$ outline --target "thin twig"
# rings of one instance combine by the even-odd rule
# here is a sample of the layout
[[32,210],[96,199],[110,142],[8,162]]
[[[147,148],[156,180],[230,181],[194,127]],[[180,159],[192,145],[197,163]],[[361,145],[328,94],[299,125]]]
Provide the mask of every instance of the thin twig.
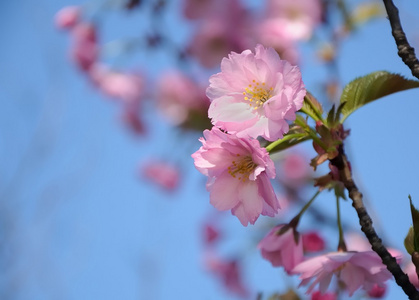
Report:
[[415,51],[413,47],[411,47],[404,32],[400,21],[398,8],[394,4],[392,0],[383,0],[388,16],[392,30],[392,34],[395,40],[398,50],[398,54],[402,59],[405,64],[411,69],[412,75],[419,79],[419,62],[415,54]]
[[353,179],[347,158],[345,154],[342,145],[339,148],[339,155],[330,161],[339,171],[340,180],[341,180],[348,191],[349,195],[353,202],[352,206],[354,207],[358,215],[361,228],[372,246],[372,250],[377,253],[394,277],[396,282],[403,290],[407,296],[411,299],[419,300],[419,293],[410,281],[408,277],[401,269],[396,260],[383,245],[381,240],[376,233],[372,223],[373,223],[363,203],[363,197],[361,193],[358,189]]

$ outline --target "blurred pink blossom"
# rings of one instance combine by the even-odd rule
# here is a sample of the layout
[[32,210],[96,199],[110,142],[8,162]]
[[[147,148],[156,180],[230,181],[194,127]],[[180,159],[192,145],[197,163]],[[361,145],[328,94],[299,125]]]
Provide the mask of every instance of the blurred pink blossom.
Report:
[[311,169],[308,161],[303,155],[297,152],[293,152],[287,154],[281,163],[281,180],[287,184],[296,187],[300,186],[305,183],[310,176]]
[[[183,0],[183,12],[184,16],[188,19],[200,19],[216,15],[225,11],[225,6],[227,1],[223,0]],[[230,0],[227,2],[238,2],[235,0]]]
[[204,237],[204,241],[207,247],[208,246],[212,245],[219,239],[220,235],[219,230],[213,225],[215,224],[206,223],[204,226],[204,231],[203,233]]
[[[350,232],[346,234],[345,235],[345,239],[348,251],[369,251],[372,249],[370,244],[364,235],[359,234],[355,232]],[[399,250],[392,248],[387,247],[387,249],[391,255],[395,258],[400,265],[401,261],[402,263],[403,255]]]
[[125,105],[122,116],[122,120],[124,124],[126,124],[131,131],[136,134],[140,135],[144,135],[146,131],[144,124],[140,117],[137,105]]
[[409,279],[410,282],[417,288],[419,288],[419,281],[418,276],[416,272],[416,269],[414,265],[410,260],[405,268],[404,267],[404,272],[408,275]]
[[227,290],[241,297],[245,298],[249,296],[249,291],[247,287],[244,283],[242,277],[239,264],[237,260],[223,260],[218,258],[212,257],[207,257],[205,263],[208,270],[220,278],[224,285]]
[[386,285],[380,286],[376,284],[375,284],[372,289],[368,291],[368,296],[371,298],[380,299],[378,298],[383,298],[386,293],[387,287]]
[[295,267],[292,272],[294,274],[301,274],[300,278],[302,280],[300,285],[309,285],[307,292],[309,294],[318,283],[321,293],[325,293],[334,275],[345,285],[350,297],[357,290],[362,287],[368,292],[376,285],[383,287],[385,282],[392,277],[391,273],[387,270],[380,257],[373,251],[366,251],[364,252],[333,252],[312,258],[306,260]]
[[316,252],[323,251],[325,247],[325,243],[323,238],[315,231],[313,231],[302,234],[303,248],[305,252]]
[[142,174],[149,180],[153,182],[162,188],[168,191],[173,191],[178,187],[180,179],[180,173],[178,168],[166,162],[157,160],[148,160],[142,167]]
[[303,261],[303,243],[300,235],[290,227],[285,232],[281,232],[286,225],[279,225],[275,227],[259,242],[258,247],[261,251],[262,256],[269,261],[270,261],[273,266],[283,266],[286,272],[290,274],[294,267]]
[[233,135],[224,133],[214,126],[211,131],[207,130],[204,131],[204,138],[199,139],[202,144],[199,150],[192,154],[196,168],[203,174],[208,176],[207,187],[210,193],[210,203],[217,209],[222,211],[231,209],[232,214],[238,217],[243,226],[247,226],[249,222],[253,225],[260,215],[274,216],[280,208],[279,203],[269,179],[275,177],[275,167],[266,149],[261,147],[259,141],[255,139],[249,139],[239,138]]
[[157,93],[156,97],[159,110],[171,121],[173,125],[180,125],[186,121],[191,111],[195,111],[202,112],[202,114],[206,114],[209,106],[209,101],[205,94],[205,90],[190,78],[180,72],[172,71],[173,72],[163,74],[159,79],[157,87]]
[[71,54],[74,60],[80,69],[85,71],[89,70],[92,65],[96,62],[98,58],[99,50],[97,40],[96,28],[93,24],[89,23],[77,23],[72,29],[73,44],[71,50]]
[[227,56],[231,51],[240,52],[254,45],[253,36],[253,29],[251,16],[241,7],[237,1],[228,1],[228,5],[222,5],[222,11],[207,18],[198,26],[188,48],[188,52],[197,59],[200,64],[207,68],[212,68],[219,65],[223,57]]
[[142,98],[145,92],[145,80],[140,74],[134,73],[127,73],[115,71],[112,70],[103,65],[98,64],[94,64],[89,72],[89,75],[94,84],[107,96],[120,100],[127,105],[132,105],[139,102]]
[[70,29],[74,27],[80,20],[81,11],[80,7],[76,6],[66,6],[56,13],[55,18],[55,24],[58,28],[65,29]]
[[276,51],[272,48],[265,48],[261,45],[257,45],[255,54],[248,50],[244,51],[240,54],[233,52],[221,61],[221,72],[211,76],[207,94],[211,101],[208,114],[214,125],[240,137],[256,137],[261,136],[270,141],[280,139],[290,129],[287,120],[294,121],[296,111],[302,107],[304,97],[306,93],[299,69],[285,61],[280,59]]
[[289,33],[283,25],[286,21],[279,19],[266,19],[256,24],[257,40],[262,44],[266,46],[274,48],[278,53],[282,60],[286,60],[292,64],[295,65],[299,62],[299,53],[295,41],[289,34]]
[[319,291],[315,291],[311,293],[311,300],[337,300],[337,295],[334,293],[325,293],[323,294]]
[[310,38],[315,27],[321,22],[322,10],[321,2],[318,0],[268,0],[267,5],[266,14],[268,19],[273,19],[278,20],[277,26],[281,27],[285,31],[284,35],[289,39],[296,40],[306,40]]

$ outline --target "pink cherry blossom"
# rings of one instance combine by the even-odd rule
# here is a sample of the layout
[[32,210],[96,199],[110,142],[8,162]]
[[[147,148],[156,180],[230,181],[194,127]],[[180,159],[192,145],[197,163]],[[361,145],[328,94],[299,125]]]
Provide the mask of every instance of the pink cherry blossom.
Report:
[[337,300],[337,295],[334,293],[325,293],[323,294],[319,291],[314,291],[316,292],[312,292],[311,296],[311,300]]
[[419,288],[419,281],[418,276],[416,272],[416,268],[412,262],[410,260],[404,270],[404,272],[408,275],[410,283],[411,282],[416,288]]
[[140,117],[139,106],[137,105],[125,105],[123,109],[122,118],[122,122],[127,125],[130,130],[135,134],[140,135],[144,135],[146,131],[146,129],[141,118]]
[[73,46],[72,44],[71,54],[78,67],[85,71],[89,70],[92,65],[97,61],[99,53],[99,49],[97,41],[96,27],[90,23],[78,23],[72,28]]
[[305,252],[316,252],[324,250],[325,246],[325,243],[323,238],[315,231],[313,231],[302,234],[303,247]]
[[55,18],[55,23],[58,28],[65,29],[70,29],[72,28],[79,22],[81,11],[80,7],[76,6],[66,6],[56,13]]
[[299,69],[280,58],[273,48],[266,48],[257,44],[255,54],[249,50],[245,50],[240,54],[233,52],[221,61],[221,72],[211,76],[207,94],[211,101],[209,115],[214,125],[240,137],[256,137],[261,136],[270,141],[282,138],[289,129],[288,120],[295,120],[295,112],[301,108],[306,93]]
[[142,170],[143,175],[148,179],[164,189],[168,191],[173,191],[178,187],[180,178],[180,174],[178,168],[166,162],[157,160],[150,160],[145,164],[143,165]]
[[295,40],[290,36],[289,32],[283,24],[287,22],[285,20],[277,19],[266,19],[256,24],[257,40],[262,44],[274,48],[279,54],[282,59],[286,60],[292,64],[297,64],[299,60],[299,52]]
[[270,261],[273,266],[283,266],[286,272],[290,274],[294,267],[303,261],[303,244],[301,236],[291,228],[290,228],[283,233],[281,233],[281,229],[287,225],[277,225],[259,242],[258,247],[261,251],[262,256],[269,261]]
[[318,0],[268,0],[266,14],[268,19],[280,20],[281,22],[276,24],[279,26],[285,31],[288,38],[295,40],[306,40],[311,37],[314,27],[320,23],[322,11],[321,2]]
[[184,16],[188,19],[194,20],[197,19],[202,19],[211,18],[215,16],[224,15],[229,13],[233,9],[240,7],[240,1],[234,0],[227,0],[229,1],[221,0],[183,0],[183,8]]
[[204,231],[203,233],[204,237],[204,241],[207,247],[208,246],[214,245],[215,242],[219,239],[220,235],[218,228],[213,224],[211,223],[206,223],[204,226]]
[[209,101],[205,94],[205,90],[189,77],[179,72],[173,71],[164,74],[160,76],[157,88],[157,93],[156,97],[158,108],[167,119],[174,125],[180,125],[188,120],[189,114],[193,111],[197,112],[203,115],[207,112],[209,105]]
[[255,139],[251,139],[239,138],[234,135],[224,133],[214,126],[211,131],[207,130],[204,131],[204,138],[199,138],[202,143],[202,147],[192,155],[196,168],[203,174],[209,177],[207,183],[207,188],[210,193],[210,203],[217,209],[222,211],[231,209],[232,214],[238,217],[241,223],[246,227],[249,222],[253,225],[260,215],[274,216],[278,211],[280,207],[279,203],[269,179],[275,177],[275,167],[266,149],[261,147],[259,141]]
[[296,152],[289,152],[284,158],[281,162],[280,168],[281,180],[282,183],[291,188],[295,189],[302,186],[309,179],[311,174],[311,170],[309,164],[309,160],[300,153]]
[[227,56],[231,51],[240,52],[254,44],[252,31],[253,32],[252,19],[248,13],[241,7],[237,1],[228,1],[227,8],[224,2],[221,11],[207,18],[198,26],[196,31],[192,38],[188,49],[188,53],[195,57],[201,65],[207,68],[213,68],[218,66],[223,57]]
[[240,269],[240,266],[237,260],[225,260],[211,256],[207,257],[205,262],[207,269],[220,278],[224,285],[227,290],[241,297],[246,297],[249,295],[249,291],[243,281]]
[[372,289],[368,291],[368,296],[371,298],[380,299],[378,298],[383,298],[386,293],[387,288],[386,285],[380,286],[379,286],[376,284],[375,284]]
[[145,91],[144,92],[145,80],[139,73],[131,73],[115,71],[103,65],[98,64],[94,64],[89,71],[90,78],[101,91],[108,96],[122,101],[125,105],[132,105],[139,102],[143,96]]
[[329,253],[309,259],[297,265],[292,271],[293,274],[300,274],[301,285],[309,285],[307,292],[309,294],[318,283],[321,293],[325,293],[334,275],[345,285],[350,297],[358,288],[363,288],[368,292],[376,285],[383,287],[385,281],[393,277],[376,253],[372,251],[366,251],[364,252],[333,252]]
[[[350,232],[346,234],[345,235],[345,241],[347,246],[347,250],[350,251],[369,251],[371,250],[371,246],[366,237],[365,236],[355,232]],[[396,259],[398,264],[402,263],[403,255],[400,251],[396,249],[387,247],[387,249],[392,256]]]

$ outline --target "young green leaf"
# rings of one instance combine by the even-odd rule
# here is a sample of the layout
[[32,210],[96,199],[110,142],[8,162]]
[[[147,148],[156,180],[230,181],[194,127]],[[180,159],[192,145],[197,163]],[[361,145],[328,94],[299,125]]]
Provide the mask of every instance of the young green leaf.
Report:
[[356,79],[347,84],[344,89],[341,96],[340,103],[346,103],[342,110],[343,116],[341,122],[342,122],[353,112],[364,105],[375,100],[390,94],[409,89],[419,87],[419,81],[409,80],[400,75],[391,73],[384,71],[378,71]]
[[315,121],[322,120],[322,116],[323,110],[322,106],[318,101],[311,93],[307,91],[307,93],[305,97],[304,98],[303,106],[301,109],[302,113],[303,112],[315,120]]
[[411,196],[409,195],[410,204],[412,217],[413,225],[413,240],[414,250],[417,252],[419,252],[419,211],[413,206]]

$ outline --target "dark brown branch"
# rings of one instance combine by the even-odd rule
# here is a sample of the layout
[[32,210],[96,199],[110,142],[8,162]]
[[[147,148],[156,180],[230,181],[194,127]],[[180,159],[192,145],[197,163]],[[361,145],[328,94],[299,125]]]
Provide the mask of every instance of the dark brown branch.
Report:
[[414,48],[410,46],[402,27],[399,16],[399,12],[397,8],[394,4],[392,0],[383,0],[388,16],[392,30],[392,34],[395,40],[398,50],[398,54],[402,59],[405,64],[411,69],[412,75],[419,79],[419,62],[415,54]]
[[373,223],[363,203],[363,197],[353,180],[348,161],[343,149],[343,145],[339,149],[339,155],[330,161],[339,171],[340,180],[342,181],[349,194],[349,196],[353,201],[352,205],[355,209],[358,215],[361,228],[371,245],[373,250],[377,253],[394,277],[396,282],[410,299],[419,300],[419,293],[409,280],[407,275],[402,271],[396,260],[383,245],[381,240],[378,236],[372,224]]

